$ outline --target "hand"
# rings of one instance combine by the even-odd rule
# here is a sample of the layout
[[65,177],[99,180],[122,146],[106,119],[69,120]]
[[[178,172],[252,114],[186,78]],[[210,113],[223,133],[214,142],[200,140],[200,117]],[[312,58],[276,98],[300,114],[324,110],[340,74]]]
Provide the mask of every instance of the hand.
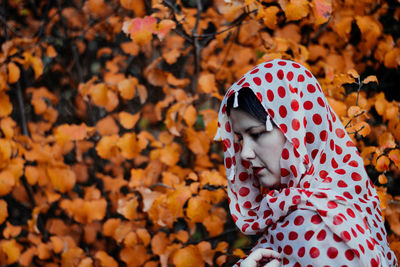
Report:
[[251,253],[246,259],[242,261],[240,266],[243,267],[256,267],[260,266],[265,267],[279,267],[280,265],[280,260],[279,262],[280,255],[279,253],[273,250],[261,248],[259,248]]

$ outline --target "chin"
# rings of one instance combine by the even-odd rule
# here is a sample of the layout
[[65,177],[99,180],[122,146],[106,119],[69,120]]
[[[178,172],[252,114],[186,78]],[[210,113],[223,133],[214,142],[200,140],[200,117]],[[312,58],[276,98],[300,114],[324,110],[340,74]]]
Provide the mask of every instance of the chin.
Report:
[[270,189],[274,189],[279,188],[280,184],[280,182],[276,181],[271,181],[269,178],[268,181],[263,181],[261,178],[260,180],[260,184],[264,187],[266,187]]

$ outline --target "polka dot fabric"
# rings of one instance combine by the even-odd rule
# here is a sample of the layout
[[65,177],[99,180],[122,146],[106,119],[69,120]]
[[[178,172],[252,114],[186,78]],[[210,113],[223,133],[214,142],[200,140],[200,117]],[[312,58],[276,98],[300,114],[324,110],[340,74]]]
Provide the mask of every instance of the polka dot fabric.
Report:
[[[253,250],[260,247],[272,249],[281,253],[283,266],[397,266],[396,258],[388,246],[377,194],[364,169],[363,161],[340,121],[329,105],[315,77],[305,68],[299,64],[288,60],[274,60],[257,65],[229,89],[221,105],[216,140],[222,140],[224,145],[225,164],[228,180],[228,194],[232,218],[242,232],[249,235],[263,233]],[[244,87],[251,88],[276,126],[282,131],[286,140],[280,159],[281,173],[281,189],[271,190],[266,195],[262,195],[258,181],[254,179],[251,163],[240,158],[240,144],[235,141],[230,120],[226,113],[227,98]]]

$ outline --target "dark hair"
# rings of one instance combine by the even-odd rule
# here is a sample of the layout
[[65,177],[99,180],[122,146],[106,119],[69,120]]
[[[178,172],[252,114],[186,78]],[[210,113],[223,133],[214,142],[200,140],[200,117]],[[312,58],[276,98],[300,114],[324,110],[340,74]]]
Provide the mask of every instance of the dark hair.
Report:
[[[241,110],[248,113],[255,118],[260,121],[264,123],[266,122],[266,112],[259,100],[251,89],[247,87],[243,87],[237,92],[238,96],[238,105],[237,109]],[[234,101],[234,95],[236,94],[233,94],[228,98],[227,102],[227,106],[226,111],[228,115],[229,116],[230,116],[230,112],[233,107]]]

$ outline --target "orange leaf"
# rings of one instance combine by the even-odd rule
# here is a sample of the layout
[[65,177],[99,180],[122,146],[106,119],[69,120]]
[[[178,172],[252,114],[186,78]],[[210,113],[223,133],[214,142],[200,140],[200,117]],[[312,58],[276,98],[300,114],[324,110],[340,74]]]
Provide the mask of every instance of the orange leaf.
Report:
[[132,129],[136,124],[140,117],[140,112],[133,114],[123,111],[118,114],[120,124],[126,129]]
[[98,259],[100,262],[100,266],[105,267],[118,267],[118,263],[115,260],[115,259],[110,256],[104,251],[98,251],[97,253],[96,251],[95,258]]
[[160,231],[155,235],[153,237],[151,241],[151,247],[154,254],[159,255],[160,255],[164,254],[167,246],[170,242],[165,233]]
[[123,215],[126,219],[131,220],[133,220],[137,218],[137,209],[139,204],[136,198],[134,197],[128,200],[121,198],[120,200],[119,198],[117,212]]
[[326,23],[331,15],[332,11],[332,4],[331,0],[313,0],[312,3],[313,8],[314,12],[314,15],[316,19],[316,24],[318,25]]
[[218,91],[216,86],[215,75],[210,73],[201,73],[199,79],[198,84],[199,82],[199,92],[209,94],[213,92],[217,92]]
[[126,265],[132,267],[147,266],[147,262],[145,266],[144,264],[148,259],[151,256],[147,254],[146,247],[142,245],[136,245],[138,246],[130,247],[126,247],[121,250],[120,254],[120,258],[124,263],[125,261]]
[[168,34],[170,30],[175,28],[176,26],[175,22],[172,20],[167,19],[163,19],[160,23],[157,24],[156,31],[158,38],[162,40],[163,39],[164,39],[167,34]]
[[37,183],[39,176],[39,172],[35,166],[26,166],[25,169],[25,176],[29,184],[34,185]]
[[146,16],[144,19],[140,18],[135,18],[131,20],[124,22],[122,30],[127,34],[129,35],[132,40],[141,45],[143,45],[151,41],[152,39],[152,34],[155,33],[157,25],[157,21],[155,17]]
[[7,118],[2,119],[0,123],[0,127],[4,134],[7,139],[12,138],[14,135],[14,131],[16,124],[14,120],[10,117],[5,117]]
[[335,112],[339,117],[345,116],[347,112],[347,106],[341,101],[335,100],[335,99],[331,97],[327,97],[328,102]]
[[46,55],[51,58],[55,58],[57,55],[57,53],[54,47],[55,46],[49,45],[46,50]]
[[13,62],[9,62],[11,63],[8,63],[8,82],[11,83],[15,83],[19,80],[20,76],[20,70],[18,66]]
[[0,94],[0,117],[6,117],[10,115],[13,109],[13,107],[11,103],[10,104],[9,96],[3,91],[1,91]]
[[[20,226],[14,226],[8,222],[6,223],[7,227],[4,229],[3,234],[4,238],[8,239],[16,237],[21,233],[22,229],[22,227]],[[3,211],[1,205],[2,207],[1,200],[0,202],[0,212],[1,212],[5,212],[5,216],[7,216],[7,209],[4,211]],[[0,221],[1,223],[1,219],[0,217]]]
[[65,193],[71,190],[74,186],[76,181],[76,177],[74,172],[68,168],[50,167],[47,168],[47,173],[54,188],[62,193]]
[[276,6],[271,6],[264,9],[260,7],[260,11],[257,16],[257,18],[262,18],[265,26],[272,30],[276,28],[278,20],[277,15],[277,13],[281,10]]
[[390,160],[392,160],[399,168],[400,164],[400,151],[399,149],[395,149],[390,151],[388,157],[389,155]]
[[127,159],[132,159],[139,155],[140,151],[141,151],[137,141],[136,134],[134,133],[126,133],[118,140],[116,145],[118,146],[121,152],[121,155]]
[[1,199],[0,200],[0,226],[5,221],[8,216],[7,202],[5,200]]
[[125,8],[128,9],[133,10],[136,17],[140,17],[146,14],[146,10],[145,5],[143,0],[120,0],[121,5]]
[[11,191],[15,184],[15,180],[13,174],[9,171],[2,171],[0,174],[0,196],[2,196],[6,195],[11,192]]
[[386,148],[392,148],[396,147],[396,144],[393,135],[389,132],[385,132],[381,134],[378,139],[378,143],[380,147],[381,148],[385,149]]
[[380,176],[379,174],[378,180],[380,184],[387,184],[388,181],[386,176],[385,174],[381,174]]
[[56,236],[52,236],[51,235],[50,240],[54,253],[58,254],[59,253],[64,249],[64,242],[60,237]]
[[79,125],[73,124],[64,124],[58,127],[57,128],[54,135],[58,143],[64,144],[65,142],[70,140],[75,141],[83,140],[87,137],[88,133],[91,129],[91,127],[87,127],[86,124],[83,123]]
[[128,78],[130,79],[125,79],[119,82],[118,85],[118,89],[122,98],[126,100],[129,100],[135,97],[136,91],[136,87],[139,83],[137,79],[135,78]]
[[181,146],[176,143],[171,143],[173,144],[167,145],[160,151],[160,160],[163,164],[164,163],[169,166],[173,166],[179,162],[180,156],[182,150]]
[[105,159],[110,159],[111,157],[115,157],[118,153],[118,148],[116,144],[119,138],[118,135],[112,135],[110,136],[105,136],[97,143],[96,148],[97,154],[101,157]]
[[209,212],[208,212],[211,207],[210,203],[207,200],[200,196],[196,196],[192,198],[191,198],[188,203],[188,207],[186,209],[186,214],[190,221],[194,223],[198,222],[202,222],[205,218],[209,217]]
[[146,102],[148,95],[148,93],[146,87],[142,85],[138,85],[137,89],[138,91],[140,102],[142,104],[144,104]]
[[185,110],[183,116],[183,118],[188,126],[191,127],[194,125],[197,119],[197,114],[196,110],[193,105],[189,105]]
[[140,228],[136,230],[136,232],[137,236],[138,236],[145,246],[148,246],[146,245],[150,244],[151,237],[148,231],[144,228]]
[[115,135],[119,133],[119,128],[112,116],[109,115],[98,121],[96,127],[97,130],[101,136],[111,135]]
[[107,86],[103,83],[99,83],[101,84],[97,84],[91,87],[90,92],[91,98],[92,96],[93,101],[96,105],[101,106],[103,107],[107,105],[108,100],[107,96],[108,90]]
[[371,75],[367,77],[362,81],[363,84],[367,84],[371,82],[375,82],[375,83],[379,84],[378,81],[377,77],[375,75]]
[[390,162],[389,158],[385,156],[381,156],[376,160],[376,164],[375,167],[378,172],[382,172],[387,171],[389,170],[389,166]]
[[384,59],[384,63],[385,67],[390,68],[397,68],[400,64],[400,48],[396,47],[397,48],[392,49],[386,53]]
[[129,41],[131,42],[127,42],[121,43],[121,49],[126,53],[130,55],[136,56],[138,55],[140,51],[140,47],[133,41]]
[[7,255],[7,259],[6,263],[8,264],[12,264],[17,262],[19,258],[21,253],[22,247],[21,245],[17,243],[15,239],[10,239],[12,240],[3,240],[0,244],[0,246],[3,252]]
[[205,265],[204,261],[201,254],[199,250],[196,246],[192,245],[190,245],[186,247],[178,250],[178,251],[173,254],[172,259],[173,264],[177,267],[197,266],[200,267]]
[[187,145],[192,152],[196,154],[207,154],[209,150],[210,144],[210,140],[203,130],[198,132],[194,130],[191,128],[187,128],[185,132],[185,140],[187,144]]
[[347,75],[348,73],[352,78],[357,79],[359,76],[358,72],[354,69],[349,69],[351,70],[347,71]]
[[287,4],[284,9],[287,21],[294,21],[299,20],[307,16],[309,12],[308,1],[306,0],[292,0]]
[[44,243],[40,243],[37,247],[37,254],[38,258],[42,260],[49,259],[51,255],[50,249],[48,245]]

